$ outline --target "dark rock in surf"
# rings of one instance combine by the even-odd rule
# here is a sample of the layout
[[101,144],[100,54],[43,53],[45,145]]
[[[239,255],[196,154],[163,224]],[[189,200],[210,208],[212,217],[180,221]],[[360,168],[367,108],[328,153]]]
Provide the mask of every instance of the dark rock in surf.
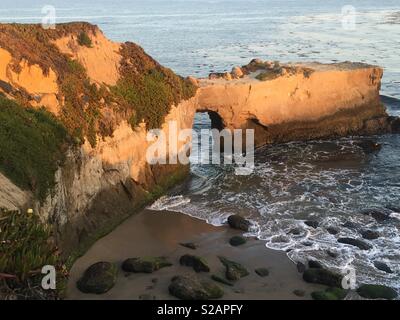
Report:
[[172,264],[164,257],[143,257],[139,258],[130,258],[124,261],[122,265],[122,270],[126,272],[139,273],[152,273],[162,268],[172,266]]
[[400,133],[400,117],[397,117],[392,116],[388,117],[389,124],[389,128],[392,133]]
[[358,224],[354,222],[350,221],[346,221],[342,226],[348,229],[357,230],[361,228],[362,227]]
[[350,245],[357,247],[361,250],[369,250],[373,247],[372,246],[365,242],[361,240],[352,238],[339,238],[338,241],[340,243]]
[[204,258],[192,255],[186,254],[187,255],[183,255],[180,259],[180,264],[184,266],[193,267],[193,269],[197,272],[208,272],[211,270],[210,269],[207,262]]
[[323,267],[323,265],[319,262],[314,260],[310,260],[309,262],[308,260],[308,264],[309,268],[313,268],[322,269]]
[[325,269],[317,269],[311,268],[313,269],[307,269],[303,274],[303,278],[305,282],[312,283],[326,285],[332,287],[336,287],[340,288],[341,286],[342,276],[329,270]]
[[379,232],[374,231],[370,230],[363,230],[361,233],[362,237],[365,239],[370,240],[374,240],[379,238],[380,236]]
[[375,209],[368,209],[370,210],[365,210],[361,213],[364,215],[367,215],[372,217],[373,218],[378,222],[384,222],[390,219],[390,213]]
[[118,270],[115,264],[108,262],[99,262],[90,266],[84,273],[77,283],[77,287],[82,293],[102,294],[107,292],[115,285],[117,277]]
[[319,222],[314,220],[308,220],[304,222],[306,225],[315,229],[318,228],[319,224]]
[[332,227],[327,227],[326,230],[327,230],[329,234],[335,235],[339,233],[340,232],[336,229]]
[[172,279],[169,289],[170,294],[179,299],[184,300],[201,300],[218,299],[223,297],[224,291],[217,285],[210,281],[203,281],[193,277],[181,276],[177,276]]
[[397,298],[398,294],[396,290],[387,286],[382,285],[364,284],[365,285],[361,285],[357,290],[357,293],[362,297],[369,299],[386,299],[391,300]]
[[391,269],[386,263],[378,261],[375,261],[374,264],[375,268],[377,268],[379,270],[383,271],[387,273],[393,273],[393,271]]
[[239,215],[232,215],[228,217],[228,223],[231,228],[238,229],[244,231],[249,231],[251,225],[250,221],[244,218]]
[[382,145],[372,140],[366,140],[356,143],[357,147],[358,145],[364,152],[364,153],[368,154],[381,151]]

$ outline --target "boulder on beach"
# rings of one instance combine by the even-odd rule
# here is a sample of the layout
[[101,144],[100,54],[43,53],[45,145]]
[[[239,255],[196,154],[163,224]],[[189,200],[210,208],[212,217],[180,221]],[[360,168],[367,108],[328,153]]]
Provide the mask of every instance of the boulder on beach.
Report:
[[361,250],[369,250],[373,247],[372,246],[365,242],[361,240],[352,238],[339,238],[338,241],[340,243],[350,245],[357,247]]
[[172,266],[172,264],[164,257],[143,257],[139,258],[130,258],[124,261],[122,265],[122,270],[126,272],[139,273],[152,273],[162,268]]
[[210,269],[207,262],[204,258],[192,255],[187,254],[180,257],[180,264],[184,266],[193,267],[193,269],[197,272],[208,272],[211,270]]
[[304,290],[296,289],[294,291],[293,289],[293,294],[299,297],[304,297],[306,293]]
[[361,297],[369,299],[386,299],[391,300],[397,298],[398,294],[396,290],[390,287],[382,285],[370,284],[365,284],[360,286],[357,290],[357,292]]
[[242,236],[233,236],[229,241],[230,245],[235,246],[239,246],[244,244],[248,241]]
[[330,287],[323,291],[316,291],[311,293],[312,298],[315,300],[343,300],[347,295],[347,290],[335,287]]
[[227,221],[230,227],[236,229],[244,231],[249,231],[251,225],[250,221],[244,218],[239,215],[232,215],[230,216],[229,216]]
[[310,268],[312,269],[307,269],[303,274],[303,278],[305,282],[312,283],[326,285],[330,287],[341,287],[342,276],[329,270],[325,269],[320,269]]
[[172,279],[169,289],[170,294],[181,300],[201,300],[218,299],[223,296],[224,292],[219,286],[209,281],[203,281],[198,279],[194,277],[181,276],[177,276]]
[[83,276],[79,279],[77,283],[77,287],[80,291],[84,293],[101,294],[105,293],[111,289],[115,285],[117,277],[118,270],[115,264],[108,262],[99,262],[92,265],[84,272]]
[[219,256],[219,258],[222,264],[225,266],[226,270],[226,277],[227,279],[232,281],[236,281],[245,276],[249,275],[249,274],[248,270],[239,263],[230,260],[224,257]]

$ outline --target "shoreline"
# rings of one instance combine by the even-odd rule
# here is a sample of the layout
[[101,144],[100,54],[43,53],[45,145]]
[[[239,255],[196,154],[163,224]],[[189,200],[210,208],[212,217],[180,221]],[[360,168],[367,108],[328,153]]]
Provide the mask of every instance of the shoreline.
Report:
[[[173,277],[179,275],[195,276],[200,279],[208,280],[220,286],[225,291],[222,300],[267,300],[298,300],[311,299],[310,292],[322,290],[325,286],[306,283],[302,278],[302,274],[298,272],[296,266],[283,251],[277,251],[267,248],[264,241],[252,238],[247,238],[247,243],[238,247],[234,247],[229,244],[229,239],[233,236],[244,233],[226,226],[215,227],[202,220],[179,213],[170,211],[154,211],[145,209],[127,220],[106,236],[97,241],[83,256],[76,260],[70,271],[66,294],[66,299],[121,300],[152,299],[163,300],[176,300],[167,291]],[[106,261],[116,263],[119,269],[116,284],[111,290],[104,294],[100,295],[82,293],[76,287],[76,282],[90,265],[100,261]],[[165,256],[173,265],[149,274],[141,273],[127,273],[121,270],[121,263],[130,257]],[[224,277],[224,268],[217,256],[223,256],[231,260],[241,263],[248,270],[250,274],[236,282],[233,287],[212,281],[210,276],[214,274]],[[192,268],[179,265],[179,258],[185,254],[190,254],[202,257],[207,261],[211,271],[207,273],[196,273]],[[261,277],[253,271],[257,268],[268,268],[269,276]],[[193,250],[179,245],[187,242],[196,243],[197,249]],[[305,295],[299,296],[294,293],[295,289]]]

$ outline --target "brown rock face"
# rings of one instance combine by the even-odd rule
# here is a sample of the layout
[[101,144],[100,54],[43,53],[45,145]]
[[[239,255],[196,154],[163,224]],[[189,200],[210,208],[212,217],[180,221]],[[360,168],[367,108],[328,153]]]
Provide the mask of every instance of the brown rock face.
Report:
[[[243,78],[227,82],[222,79],[200,80],[200,89],[197,95],[198,110],[213,111],[220,115],[227,128],[248,128],[255,129],[256,145],[260,145],[298,140],[306,140],[356,134],[373,134],[387,132],[389,127],[388,116],[384,107],[379,100],[380,83],[383,72],[380,67],[357,63],[342,63],[326,65],[314,63],[310,64],[284,65],[276,65],[273,70],[259,61],[250,63],[251,72]],[[258,77],[262,72],[264,77]],[[392,127],[396,127],[394,120]]]

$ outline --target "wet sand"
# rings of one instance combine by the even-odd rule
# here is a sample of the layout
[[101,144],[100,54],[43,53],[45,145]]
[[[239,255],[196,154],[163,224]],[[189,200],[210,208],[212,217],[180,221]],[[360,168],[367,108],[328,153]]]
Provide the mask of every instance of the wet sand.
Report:
[[[201,220],[178,213],[166,211],[157,211],[145,210],[130,218],[108,235],[98,241],[90,248],[86,254],[77,260],[71,270],[67,291],[67,299],[138,299],[143,295],[154,297],[158,300],[175,298],[169,294],[168,289],[172,277],[179,275],[188,275],[210,280],[212,274],[223,276],[225,269],[219,261],[217,256],[221,255],[240,263],[248,269],[250,275],[237,281],[233,287],[219,284],[225,291],[223,299],[237,299],[241,300],[250,299],[311,299],[310,293],[323,287],[305,283],[295,265],[289,260],[284,252],[274,251],[266,248],[264,242],[256,239],[248,239],[247,243],[238,247],[232,247],[228,241],[233,236],[242,233],[227,226],[219,227],[214,227]],[[87,267],[94,263],[101,261],[108,261],[116,263],[119,267],[125,259],[140,256],[166,256],[174,266],[159,270],[151,274],[127,274],[120,269],[116,285],[108,292],[102,295],[83,294],[76,287],[76,282]],[[192,268],[180,266],[179,259],[183,254],[191,254],[203,257],[207,260],[211,269],[211,273],[196,273]],[[270,275],[263,278],[257,275],[253,270],[262,267],[269,268]],[[183,247],[179,243],[192,242],[199,247],[195,250]],[[305,297],[299,297],[294,294],[293,290],[305,290]]]

